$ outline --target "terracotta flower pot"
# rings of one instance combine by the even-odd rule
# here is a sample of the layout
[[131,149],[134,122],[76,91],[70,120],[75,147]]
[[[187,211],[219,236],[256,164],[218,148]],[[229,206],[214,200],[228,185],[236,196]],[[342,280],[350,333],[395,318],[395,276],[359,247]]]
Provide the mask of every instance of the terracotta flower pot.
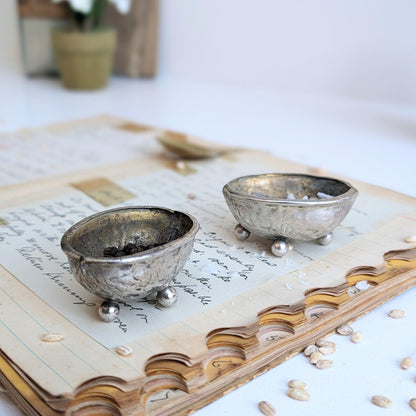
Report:
[[101,29],[90,32],[62,31],[57,30],[52,32],[52,41],[58,68],[60,72],[64,86],[70,89],[84,90],[99,89],[106,86],[112,70],[114,53],[116,42],[116,34],[114,29]]

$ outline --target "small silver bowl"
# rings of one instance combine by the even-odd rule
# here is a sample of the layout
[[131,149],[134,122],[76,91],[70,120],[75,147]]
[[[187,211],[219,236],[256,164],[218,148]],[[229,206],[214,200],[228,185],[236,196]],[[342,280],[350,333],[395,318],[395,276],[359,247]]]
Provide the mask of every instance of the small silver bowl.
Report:
[[[171,306],[177,299],[176,290],[170,286],[171,282],[181,269],[192,251],[194,241],[199,225],[196,219],[184,213],[161,207],[145,206],[112,209],[89,216],[69,228],[62,237],[61,246],[67,256],[71,270],[78,282],[87,290],[105,299],[99,309],[99,316],[106,321],[114,320],[119,310],[118,302],[144,298],[149,295],[156,292],[159,303],[164,306]],[[130,254],[118,253],[119,257],[105,257],[105,250],[125,247],[131,244],[143,251]]]
[[356,189],[346,182],[332,178],[315,176],[303,174],[276,173],[240,177],[229,182],[223,188],[224,197],[231,212],[238,222],[235,232],[238,239],[245,240],[251,233],[274,240],[271,247],[272,253],[277,256],[283,256],[288,252],[289,246],[288,239],[305,241],[316,240],[322,245],[328,245],[332,240],[332,233],[348,213],[358,193]]

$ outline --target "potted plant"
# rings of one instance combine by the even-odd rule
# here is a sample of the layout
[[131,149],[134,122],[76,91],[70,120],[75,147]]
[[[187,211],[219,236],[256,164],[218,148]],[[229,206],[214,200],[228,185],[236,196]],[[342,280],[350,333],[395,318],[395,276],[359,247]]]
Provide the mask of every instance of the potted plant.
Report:
[[[53,30],[52,35],[52,42],[58,67],[64,86],[70,89],[98,89],[106,86],[112,70],[114,52],[116,45],[116,33],[114,29],[102,26],[102,17],[108,2],[113,3],[120,13],[127,13],[130,7],[130,0],[67,0],[71,10],[71,21],[69,27],[64,30]],[[58,2],[63,0],[52,0]]]

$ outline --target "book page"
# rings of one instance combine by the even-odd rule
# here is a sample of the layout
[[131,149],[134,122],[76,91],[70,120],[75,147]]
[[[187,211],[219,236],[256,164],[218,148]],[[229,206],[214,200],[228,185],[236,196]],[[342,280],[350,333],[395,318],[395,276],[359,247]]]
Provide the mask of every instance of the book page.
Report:
[[[0,304],[0,347],[16,368],[22,369],[59,408],[90,383],[116,384],[120,391],[139,391],[146,381],[147,363],[169,356],[191,364],[209,359],[207,335],[217,329],[246,331],[258,322],[260,312],[277,305],[290,305],[303,300],[308,289],[336,286],[344,283],[347,271],[358,266],[378,266],[384,264],[383,253],[411,247],[403,241],[416,222],[416,211],[413,199],[364,184],[357,186],[360,193],[351,211],[334,233],[334,241],[328,246],[320,246],[313,242],[295,242],[293,250],[284,258],[276,258],[270,252],[271,241],[253,235],[244,242],[238,241],[232,232],[236,223],[226,205],[220,190],[227,181],[241,175],[270,172],[308,171],[306,167],[289,163],[254,151],[240,152],[224,158],[186,162],[163,158],[155,141],[156,131],[114,118],[96,120],[30,131],[35,134],[33,153],[45,135],[51,140],[43,159],[38,155],[29,165],[9,166],[20,174],[13,178],[4,177],[7,184],[50,176],[50,180],[34,180],[29,190],[25,185],[2,188],[4,199],[0,216]],[[113,207],[139,204],[164,206],[187,212],[196,217],[201,224],[191,256],[173,283],[179,294],[178,303],[169,309],[159,308],[153,298],[122,303],[119,317],[112,323],[102,322],[97,315],[97,308],[102,300],[84,289],[70,272],[66,257],[59,247],[62,234],[73,224],[88,215]],[[280,335],[267,330],[257,334],[260,344],[259,354],[279,343]],[[18,132],[13,140],[19,150],[6,149],[5,162],[13,154],[26,156],[24,133]],[[60,343],[42,343],[40,337],[47,332],[61,333],[64,338]],[[96,158],[71,158],[79,150],[71,143],[81,143]],[[113,347],[127,343],[134,351],[129,357],[118,356]],[[353,295],[373,288],[360,282],[348,292]],[[125,144],[125,149],[114,149],[111,139],[118,136]],[[308,317],[309,321],[321,318],[317,309]],[[51,162],[65,158],[60,168]],[[84,181],[68,186],[74,179]],[[5,374],[6,368],[0,362],[0,370]],[[132,159],[129,163],[113,163]],[[95,144],[88,148],[89,139]]]
[[[103,210],[103,206],[84,193],[74,188],[73,192],[57,197],[0,211],[3,224],[0,228],[0,240],[2,264],[37,295],[87,334],[108,348],[135,340],[204,311],[209,311],[238,295],[254,290],[283,276],[296,272],[296,276],[282,285],[288,292],[301,298],[305,291],[313,287],[313,278],[300,269],[323,260],[330,254],[337,253],[396,216],[411,211],[406,206],[364,194],[359,195],[351,211],[343,222],[334,232],[334,241],[328,246],[321,246],[313,242],[296,242],[292,251],[283,258],[274,257],[270,251],[271,241],[255,236],[244,242],[238,241],[232,232],[236,222],[227,207],[221,191],[224,184],[237,176],[265,172],[265,167],[256,163],[237,163],[222,159],[188,163],[187,168],[193,173],[185,174],[179,169],[163,169],[155,173],[133,177],[118,181],[117,185],[135,196],[117,206],[142,205],[163,206],[187,212],[197,218],[201,226],[196,238],[193,253],[172,283],[178,292],[178,302],[171,308],[160,308],[153,298],[121,303],[120,314],[113,323],[102,322],[97,316],[97,307],[102,300],[87,291],[79,284],[71,273],[64,253],[60,250],[60,239],[67,228],[84,217]],[[262,309],[252,297],[253,310]]]
[[84,122],[71,123],[40,129],[30,129],[0,135],[0,182],[1,186],[12,184],[99,166],[133,159],[151,154],[159,147],[154,140],[155,130],[149,127],[125,122],[109,117],[101,118],[97,117]]

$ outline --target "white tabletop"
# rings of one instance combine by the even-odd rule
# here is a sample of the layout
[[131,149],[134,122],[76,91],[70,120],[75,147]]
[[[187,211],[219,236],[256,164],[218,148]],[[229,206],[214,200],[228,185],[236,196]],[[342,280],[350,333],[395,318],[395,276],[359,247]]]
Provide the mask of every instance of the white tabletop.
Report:
[[[55,122],[106,114],[112,114],[138,122],[190,133],[227,144],[265,149],[277,156],[324,169],[332,173],[387,187],[416,197],[416,107],[383,103],[359,101],[347,98],[307,96],[284,94],[274,91],[192,83],[176,80],[132,80],[114,77],[106,90],[94,92],[74,92],[63,89],[58,81],[45,79],[28,80],[19,75],[2,72],[0,76],[0,133],[26,127],[41,126]],[[361,343],[355,344],[346,337],[335,335],[330,338],[337,346],[332,369],[319,370],[310,365],[303,355],[296,356],[212,404],[197,412],[197,416],[218,415],[260,415],[256,404],[264,399],[273,404],[278,414],[337,415],[363,414],[376,415],[382,410],[370,403],[371,396],[377,394],[385,395],[394,402],[389,414],[399,415],[413,414],[407,400],[416,396],[416,334],[414,322],[416,322],[416,289],[412,289],[375,310],[353,324],[354,329],[363,332],[364,337]],[[295,377],[307,381],[311,399],[307,402],[295,401],[286,396],[287,382]],[[21,415],[4,394],[0,394],[0,415],[10,416]],[[405,319],[395,320],[387,317],[388,311],[395,308],[406,311]],[[414,357],[415,365],[408,370],[401,370],[400,361],[405,357]],[[416,234],[416,226],[409,234]]]

